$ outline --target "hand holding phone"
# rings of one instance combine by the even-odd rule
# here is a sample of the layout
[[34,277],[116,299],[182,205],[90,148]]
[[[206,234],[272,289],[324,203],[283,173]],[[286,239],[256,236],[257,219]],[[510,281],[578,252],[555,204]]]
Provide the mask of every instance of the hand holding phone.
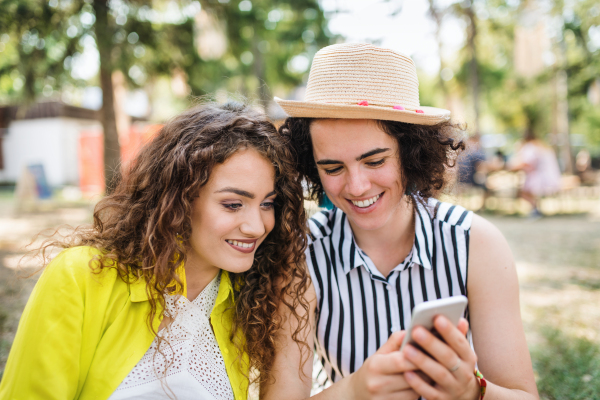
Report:
[[461,295],[420,303],[413,310],[410,327],[408,328],[400,349],[401,351],[408,342],[420,348],[412,339],[412,331],[415,326],[422,326],[430,331],[434,330],[434,318],[438,315],[442,315],[449,319],[452,324],[457,325],[464,313],[468,301],[467,297]]

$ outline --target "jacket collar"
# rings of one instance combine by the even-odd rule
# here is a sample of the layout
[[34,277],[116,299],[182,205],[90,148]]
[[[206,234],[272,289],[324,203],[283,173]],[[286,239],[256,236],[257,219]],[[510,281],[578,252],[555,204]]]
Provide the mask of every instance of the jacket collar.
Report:
[[[233,287],[229,275],[227,271],[221,271],[221,280],[217,297],[215,303],[215,307],[228,299],[233,293]],[[143,278],[139,278],[130,284],[130,300],[133,302],[141,302],[149,300],[148,294],[146,290],[146,280]],[[176,272],[182,284],[182,286],[175,282],[171,284],[176,287],[175,293],[187,296],[187,291],[185,271],[183,263],[177,270]]]
[[[410,262],[404,262],[398,265],[394,270],[401,271],[415,264],[418,264],[427,269],[432,270],[433,236],[432,224],[433,220],[432,213],[429,209],[432,204],[425,207],[417,202],[418,205],[415,211],[415,235],[410,257]],[[347,217],[342,211],[336,208],[332,217],[336,220],[334,226],[340,226],[340,240],[341,242],[343,269],[346,274],[357,267],[364,266],[368,269],[371,274],[383,278],[377,270],[370,267],[371,262],[367,262],[368,256],[358,246],[355,241],[351,227]]]

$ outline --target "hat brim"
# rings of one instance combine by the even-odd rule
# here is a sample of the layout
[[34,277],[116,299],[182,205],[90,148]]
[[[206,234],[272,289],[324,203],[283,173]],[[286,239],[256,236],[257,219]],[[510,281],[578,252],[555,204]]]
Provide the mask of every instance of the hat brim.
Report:
[[391,108],[376,106],[343,105],[339,104],[306,102],[286,100],[275,97],[274,100],[290,117],[309,118],[330,118],[353,119],[370,119],[396,121],[414,124],[427,125],[435,125],[449,120],[451,111],[433,107],[420,107],[423,113],[407,110],[398,110]]

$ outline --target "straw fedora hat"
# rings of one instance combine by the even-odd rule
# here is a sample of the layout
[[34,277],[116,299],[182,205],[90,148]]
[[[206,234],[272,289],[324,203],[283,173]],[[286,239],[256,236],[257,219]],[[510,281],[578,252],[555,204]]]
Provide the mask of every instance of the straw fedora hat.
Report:
[[419,102],[418,81],[415,65],[411,58],[396,51],[367,44],[336,44],[324,48],[316,53],[311,67],[304,101],[283,100],[276,97],[274,99],[290,117],[390,120],[423,125],[433,125],[450,120],[450,111],[438,108],[421,106]]

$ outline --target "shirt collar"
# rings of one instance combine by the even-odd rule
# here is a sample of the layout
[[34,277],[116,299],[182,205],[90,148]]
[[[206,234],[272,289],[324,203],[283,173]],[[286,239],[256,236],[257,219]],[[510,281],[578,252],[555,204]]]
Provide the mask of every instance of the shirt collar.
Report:
[[[429,208],[437,208],[437,202],[428,204],[426,208],[417,201],[417,208],[415,211],[415,235],[410,262],[404,262],[394,269],[401,271],[415,264],[418,264],[427,269],[432,270],[433,239],[432,220],[432,214]],[[336,222],[340,222],[340,235],[344,236],[340,238],[341,244],[343,265],[343,269],[346,274],[352,270],[363,265],[368,269],[371,274],[382,275],[377,271],[371,271],[365,259],[368,255],[364,254],[355,242],[353,233],[347,217],[341,210],[336,209],[335,214]]]

